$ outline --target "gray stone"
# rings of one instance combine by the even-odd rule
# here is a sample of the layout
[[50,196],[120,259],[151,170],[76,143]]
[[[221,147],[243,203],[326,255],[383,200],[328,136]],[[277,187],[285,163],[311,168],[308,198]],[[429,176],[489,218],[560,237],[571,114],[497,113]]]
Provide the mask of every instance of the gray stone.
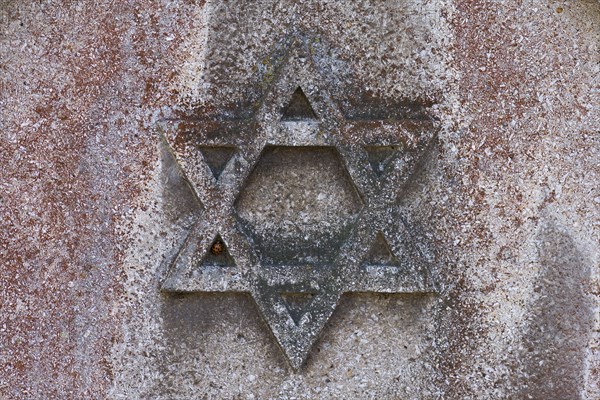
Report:
[[0,399],[600,399],[600,229],[598,210],[600,99],[600,3],[596,0],[560,1],[407,0],[307,1],[278,0],[182,1],[6,1],[0,7]]
[[[412,233],[405,224],[400,198],[435,134],[435,127],[420,103],[406,103],[407,115],[396,109],[393,119],[369,115],[348,119],[337,107],[329,94],[330,90],[315,66],[313,44],[317,39],[301,33],[292,33],[280,65],[273,71],[275,78],[250,118],[233,121],[198,121],[193,114],[169,122],[165,134],[205,210],[188,235],[163,286],[165,292],[249,292],[294,368],[299,368],[344,292],[426,293],[434,290],[430,264],[416,244]],[[219,246],[218,253],[227,252],[228,259],[216,263],[215,246]],[[206,157],[208,148],[220,157]],[[421,108],[419,118],[412,115]]]

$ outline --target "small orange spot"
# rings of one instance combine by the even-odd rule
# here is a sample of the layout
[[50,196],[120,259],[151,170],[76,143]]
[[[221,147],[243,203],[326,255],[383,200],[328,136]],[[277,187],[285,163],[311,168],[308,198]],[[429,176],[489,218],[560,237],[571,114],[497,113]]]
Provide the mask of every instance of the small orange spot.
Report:
[[565,10],[561,7],[558,7],[556,10],[557,13],[561,13]]
[[216,255],[220,255],[223,251],[224,247],[223,243],[221,241],[217,241],[212,245],[211,250],[212,254]]

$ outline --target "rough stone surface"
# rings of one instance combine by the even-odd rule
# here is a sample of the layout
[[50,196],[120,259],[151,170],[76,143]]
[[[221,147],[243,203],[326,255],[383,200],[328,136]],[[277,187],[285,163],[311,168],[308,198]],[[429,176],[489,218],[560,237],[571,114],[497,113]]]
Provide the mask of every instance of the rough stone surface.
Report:
[[[432,251],[418,231],[407,224],[406,211],[399,203],[420,163],[431,148],[437,128],[420,102],[406,101],[391,119],[378,114],[349,118],[338,108],[318,68],[317,38],[308,32],[292,31],[288,37],[270,83],[247,118],[211,119],[190,111],[158,127],[197,198],[204,206],[205,212],[195,221],[171,266],[162,287],[163,292],[247,292],[251,294],[271,331],[294,368],[300,368],[319,334],[335,309],[341,295],[348,292],[419,293],[434,292]],[[228,268],[223,268],[212,260],[227,245]],[[381,264],[372,256],[390,258],[389,263]],[[379,159],[377,168],[373,169],[373,159]],[[379,152],[386,158],[372,157]],[[217,160],[212,154],[222,154]],[[225,45],[218,40],[214,45]]]
[[[539,2],[535,1],[428,0],[339,2],[245,1],[138,1],[122,2],[0,1],[0,266],[0,399],[124,398],[221,398],[600,399],[599,235],[600,59],[600,4],[597,0]],[[345,119],[420,117],[415,101],[442,127],[401,199],[409,227],[421,234],[435,266],[438,290],[435,294],[345,294],[299,370],[291,369],[251,297],[244,294],[166,294],[160,288],[187,233],[207,208],[194,194],[157,127],[193,113],[199,118],[229,120],[248,118],[271,83],[290,34],[311,33],[315,63]]]

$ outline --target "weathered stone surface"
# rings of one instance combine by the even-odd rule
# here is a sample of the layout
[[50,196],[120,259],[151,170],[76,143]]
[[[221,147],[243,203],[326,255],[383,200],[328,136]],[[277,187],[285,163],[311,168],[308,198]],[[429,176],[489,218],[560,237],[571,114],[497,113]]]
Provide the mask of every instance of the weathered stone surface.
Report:
[[[600,122],[600,4],[595,0],[571,2],[427,1],[294,2],[290,1],[176,2],[4,2],[0,4],[0,211],[0,399],[89,398],[523,398],[600,398],[598,154]],[[397,132],[375,121],[432,118],[439,127],[398,200],[401,217],[436,278],[435,294],[344,294],[299,371],[291,368],[250,295],[206,293],[173,294],[161,291],[189,231],[208,214],[219,214],[219,200],[196,198],[194,184],[225,179],[236,166],[225,151],[203,148],[204,156],[193,157],[186,142],[201,121],[203,132],[216,132],[210,124],[250,119],[274,81],[293,37],[310,42],[315,67],[344,121],[373,120],[370,128],[347,129],[349,137],[360,141],[370,129]],[[403,262],[397,243],[386,244],[396,252],[388,256],[376,230],[364,243],[365,256],[356,265]],[[404,165],[369,147],[363,160],[376,177]],[[290,123],[313,118],[300,102],[286,109],[288,98],[276,107]],[[242,215],[245,204],[259,204],[259,199],[231,198]],[[237,239],[221,233],[227,251],[233,253]],[[217,231],[198,244],[203,251],[213,247]],[[210,136],[197,146],[216,147],[218,136]],[[228,288],[244,289],[245,281],[232,279]],[[349,197],[343,200],[360,208],[369,204]],[[323,109],[313,102],[311,112],[323,119]],[[272,243],[262,226],[253,233]],[[222,291],[219,281],[210,280],[213,291]],[[319,162],[336,164],[331,156]]]
[[[187,111],[158,130],[164,136],[189,182],[196,198],[205,205],[205,212],[195,221],[168,272],[161,289],[166,293],[221,292],[247,292],[251,294],[263,317],[294,369],[300,368],[343,294],[349,292],[426,293],[434,291],[433,262],[426,257],[431,251],[422,237],[417,244],[418,231],[408,226],[399,201],[424,156],[431,147],[437,128],[420,102],[405,102],[405,110],[396,109],[394,118],[369,115],[348,119],[337,106],[324,79],[316,66],[315,47],[318,38],[295,30],[289,33],[279,65],[273,68],[271,83],[247,117],[233,120],[199,118],[196,111]],[[386,155],[373,169],[373,156],[380,152]],[[390,262],[381,264],[381,246]],[[214,257],[225,250],[227,254],[220,263]]]

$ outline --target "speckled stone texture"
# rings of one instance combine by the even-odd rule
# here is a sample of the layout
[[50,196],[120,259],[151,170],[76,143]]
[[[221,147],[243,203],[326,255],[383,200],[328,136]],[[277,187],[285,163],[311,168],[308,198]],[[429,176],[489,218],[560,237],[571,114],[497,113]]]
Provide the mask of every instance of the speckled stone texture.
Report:
[[[145,1],[0,1],[0,399],[329,399],[600,399],[600,319],[599,315],[600,195],[600,1],[544,1],[409,0],[403,1]],[[168,146],[156,132],[157,125],[190,112],[202,117],[245,118],[267,89],[281,43],[294,32],[308,32],[319,40],[313,57],[333,97],[347,118],[391,118],[409,102],[420,102],[442,127],[401,202],[409,220],[431,246],[439,289],[435,294],[344,294],[301,369],[291,369],[250,296],[243,294],[167,294],[160,289],[183,238],[204,210],[195,200]]]

